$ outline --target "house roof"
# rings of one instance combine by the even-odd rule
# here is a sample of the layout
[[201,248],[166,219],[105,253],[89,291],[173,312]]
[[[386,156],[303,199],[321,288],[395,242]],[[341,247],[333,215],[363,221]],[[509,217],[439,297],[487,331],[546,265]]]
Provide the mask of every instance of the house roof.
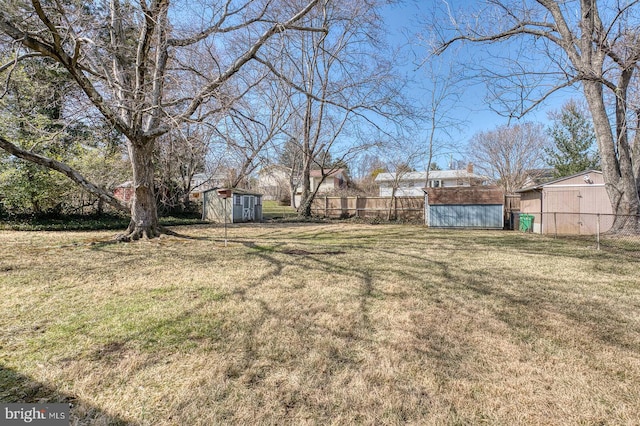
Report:
[[[437,171],[429,171],[429,180],[438,179],[440,180],[445,179],[451,179],[466,178],[482,180],[487,180],[487,177],[473,173],[470,173],[466,170],[441,170]],[[405,181],[414,181],[425,180],[427,176],[427,172],[423,171],[421,172],[409,172],[402,175],[400,180]],[[396,178],[396,173],[379,173],[374,180],[377,182],[393,182]]]
[[567,180],[583,175],[590,174],[590,173],[603,175],[601,171],[590,169],[592,170],[587,170],[568,176],[563,177],[550,181],[536,185],[531,186],[517,190],[514,192],[519,193],[542,189],[543,187],[558,183]]

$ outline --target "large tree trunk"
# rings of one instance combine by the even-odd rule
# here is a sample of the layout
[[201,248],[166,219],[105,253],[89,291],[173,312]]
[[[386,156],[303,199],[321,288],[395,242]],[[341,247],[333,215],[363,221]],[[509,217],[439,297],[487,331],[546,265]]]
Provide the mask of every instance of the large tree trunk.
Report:
[[120,240],[125,241],[136,240],[140,238],[154,238],[160,235],[162,230],[159,224],[156,201],[154,190],[154,170],[152,160],[153,148],[154,144],[152,140],[129,142],[128,148],[133,174],[133,182],[134,194],[131,207],[131,220],[128,228],[125,234],[118,236]]
[[613,212],[616,216],[610,232],[616,233],[625,232],[639,233],[640,229],[639,219],[640,211],[640,199],[638,193],[638,184],[630,161],[631,157],[628,152],[629,148],[626,136],[627,129],[621,114],[625,113],[617,108],[617,139],[614,135],[611,123],[607,114],[603,99],[602,86],[599,82],[584,82],[584,91],[593,119],[595,132],[601,158],[601,164],[607,191],[612,207]]

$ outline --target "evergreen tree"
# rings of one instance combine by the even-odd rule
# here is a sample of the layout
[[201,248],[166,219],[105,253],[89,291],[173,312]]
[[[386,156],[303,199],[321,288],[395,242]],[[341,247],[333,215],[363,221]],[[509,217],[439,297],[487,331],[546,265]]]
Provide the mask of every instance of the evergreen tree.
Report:
[[[64,76],[60,68],[43,59],[26,60],[11,70],[13,79],[8,79],[4,89],[4,95],[0,101],[0,132],[11,136],[21,147],[39,154],[45,154],[57,160],[62,159],[71,143],[67,130],[61,121],[62,113],[62,93],[68,89]],[[2,190],[3,204],[7,210],[23,213],[27,212],[37,214],[54,211],[60,208],[64,199],[73,186],[61,175],[49,169],[9,156],[3,156],[0,160],[3,164],[0,168],[0,186]],[[8,72],[4,72],[0,75],[4,81]]]
[[596,139],[593,127],[584,109],[579,106],[575,101],[571,100],[564,105],[561,110],[552,115],[554,123],[548,132],[553,141],[553,146],[544,150],[547,155],[546,163],[554,168],[554,177],[560,177],[569,176],[586,170],[599,168],[599,157],[594,147]]
[[[123,155],[118,143],[119,135],[98,121],[88,121],[90,116],[80,115],[73,119],[64,115],[65,109],[64,97],[75,89],[61,67],[44,58],[33,58],[19,63],[10,70],[11,78],[7,78],[8,70],[0,74],[0,78],[5,82],[4,95],[0,100],[0,134],[9,136],[19,147],[58,161],[64,161],[105,187],[114,185],[125,180]],[[6,212],[35,214],[50,213],[61,213],[66,210],[83,211],[84,205],[97,204],[100,211],[100,205],[96,197],[86,194],[60,173],[37,164],[7,155],[0,155],[0,199]]]

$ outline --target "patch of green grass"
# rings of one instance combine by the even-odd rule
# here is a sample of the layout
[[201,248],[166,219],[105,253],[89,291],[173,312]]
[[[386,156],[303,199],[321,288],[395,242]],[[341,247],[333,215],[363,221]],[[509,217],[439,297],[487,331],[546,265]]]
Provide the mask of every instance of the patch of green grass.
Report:
[[263,201],[262,210],[263,217],[265,220],[278,219],[289,218],[293,218],[299,216],[296,210],[290,206],[286,206],[280,205],[278,201],[268,200]]

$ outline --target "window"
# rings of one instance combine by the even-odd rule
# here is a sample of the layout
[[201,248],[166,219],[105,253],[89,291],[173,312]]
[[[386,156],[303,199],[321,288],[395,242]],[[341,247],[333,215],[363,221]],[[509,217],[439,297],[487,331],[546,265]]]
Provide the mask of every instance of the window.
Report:
[[429,183],[429,187],[436,188],[443,186],[440,184],[442,184],[441,180],[430,180]]
[[234,205],[242,205],[242,199],[241,195],[234,194]]

